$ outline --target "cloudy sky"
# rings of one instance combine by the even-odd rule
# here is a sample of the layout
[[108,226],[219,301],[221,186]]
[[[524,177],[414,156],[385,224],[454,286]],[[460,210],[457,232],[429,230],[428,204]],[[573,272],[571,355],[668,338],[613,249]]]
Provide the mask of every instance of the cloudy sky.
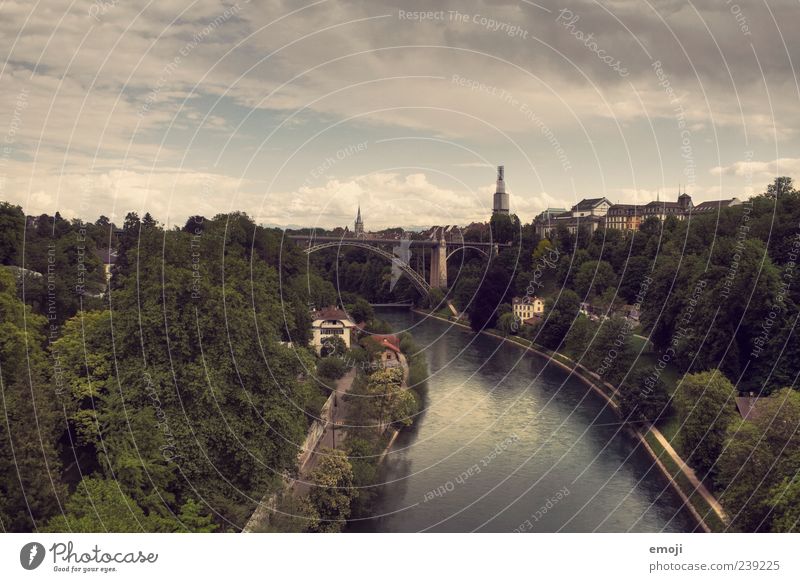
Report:
[[795,65],[800,64],[797,0],[742,1],[509,1],[205,1],[49,0],[39,3],[6,1],[0,4],[0,39],[3,61],[0,71],[0,199],[22,205],[28,214],[56,211],[93,220],[102,213],[120,222],[127,211],[150,212],[163,224],[181,224],[188,215],[244,210],[263,224],[337,226],[351,223],[359,202],[368,228],[460,224],[488,219],[496,164],[505,164],[512,209],[526,222],[547,206],[569,206],[581,198],[603,196],[618,202],[676,198],[679,183],[698,201],[759,193],[776,174],[800,177],[800,91]]

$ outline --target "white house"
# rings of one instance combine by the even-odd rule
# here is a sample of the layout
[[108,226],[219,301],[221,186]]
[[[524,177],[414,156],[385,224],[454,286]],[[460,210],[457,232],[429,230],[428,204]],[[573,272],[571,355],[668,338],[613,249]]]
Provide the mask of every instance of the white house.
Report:
[[357,327],[344,310],[331,306],[312,313],[312,344],[316,349],[319,352],[327,340],[333,337],[338,337],[342,339],[346,347],[350,349],[352,342],[354,331]]
[[517,319],[524,322],[526,320],[538,315],[542,315],[544,311],[544,300],[535,296],[527,296],[522,298],[518,297],[514,297],[512,300],[512,307],[513,313]]

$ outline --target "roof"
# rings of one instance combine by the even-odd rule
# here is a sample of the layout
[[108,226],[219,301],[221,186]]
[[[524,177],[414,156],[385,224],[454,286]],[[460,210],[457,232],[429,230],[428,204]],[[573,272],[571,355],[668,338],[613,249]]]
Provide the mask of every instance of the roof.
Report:
[[611,203],[604,197],[599,198],[584,199],[579,202],[573,207],[573,211],[580,211],[589,210],[595,208],[603,203]]
[[368,336],[365,340],[379,345],[385,349],[389,349],[399,354],[401,351],[399,347],[399,341],[397,336],[392,334],[376,334]]
[[536,296],[530,297],[532,296],[526,296],[524,297],[516,297],[512,298],[512,305],[526,304],[527,305],[532,304],[536,301],[542,301],[544,300]]
[[682,208],[681,204],[677,202],[663,201],[651,201],[644,206],[649,207],[655,207],[672,208],[670,207],[678,208]]
[[340,320],[350,322],[352,323],[351,319],[345,311],[334,306],[328,306],[312,313],[312,318],[315,320]]
[[761,412],[759,405],[761,398],[754,396],[747,396],[743,397],[737,397],[735,398],[737,409],[744,420],[755,420]]
[[741,203],[736,197],[731,199],[701,202],[693,207],[692,212],[706,212],[737,205]]

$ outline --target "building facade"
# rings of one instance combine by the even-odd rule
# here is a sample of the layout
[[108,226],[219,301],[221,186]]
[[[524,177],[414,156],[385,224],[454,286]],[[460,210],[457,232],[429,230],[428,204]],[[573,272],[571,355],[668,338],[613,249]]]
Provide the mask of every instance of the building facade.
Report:
[[605,198],[583,199],[568,211],[554,212],[560,209],[547,209],[535,218],[533,223],[536,234],[541,238],[551,238],[555,233],[559,225],[564,225],[571,234],[576,234],[580,228],[585,228],[591,233],[600,228],[620,230],[625,232],[638,230],[643,222],[649,218],[656,218],[662,221],[671,216],[678,220],[684,220],[692,216],[713,212],[719,212],[721,209],[740,205],[741,201],[736,198],[704,202],[694,206],[691,196],[683,192],[675,202],[656,200],[643,205],[631,204],[612,204]]
[[589,232],[593,232],[602,226],[604,218],[612,205],[605,197],[600,198],[584,199],[575,205],[568,211],[558,213],[554,212],[561,209],[548,209],[539,215],[534,221],[534,229],[540,238],[549,238],[554,235],[559,225],[563,225],[573,236],[582,228],[586,228]]
[[531,297],[527,296],[525,297],[514,297],[512,300],[512,309],[513,313],[518,320],[524,321],[533,317],[542,315],[544,311],[544,300],[535,296]]
[[357,328],[356,324],[352,321],[344,310],[331,306],[312,313],[312,337],[311,342],[313,347],[320,353],[328,340],[337,337],[342,339],[347,349],[351,347]]

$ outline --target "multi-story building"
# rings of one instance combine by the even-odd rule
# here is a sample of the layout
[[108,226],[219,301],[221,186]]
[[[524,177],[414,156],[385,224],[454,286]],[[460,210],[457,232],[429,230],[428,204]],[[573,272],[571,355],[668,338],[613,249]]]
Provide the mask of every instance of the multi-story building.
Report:
[[331,306],[319,310],[312,313],[312,345],[319,353],[330,338],[338,337],[342,339],[347,349],[351,348],[353,336],[357,327],[344,310]]
[[615,204],[610,207],[606,215],[604,223],[605,228],[627,231],[638,230],[644,220],[653,217],[662,221],[671,216],[679,220],[684,220],[693,216],[742,204],[737,198],[723,200],[703,202],[695,206],[691,197],[685,193],[681,193],[676,202],[661,201],[659,200],[650,202],[644,205],[624,204]]
[[514,297],[512,300],[512,309],[513,313],[517,319],[524,322],[526,320],[538,315],[542,315],[544,311],[544,300],[535,296],[527,296],[525,297]]
[[580,228],[586,228],[589,232],[593,232],[602,225],[603,219],[612,203],[603,197],[601,198],[583,199],[569,210],[558,213],[552,211],[558,209],[549,209],[540,214],[534,221],[534,231],[543,238],[552,236],[559,225],[563,225],[572,234],[576,234]]
[[605,219],[605,227],[609,229],[616,229],[626,231],[639,229],[642,219],[642,206],[633,204],[614,204],[609,209]]
[[568,211],[563,208],[548,208],[535,217],[533,223],[536,234],[541,238],[547,238],[555,231],[556,225],[555,217],[563,214]]

